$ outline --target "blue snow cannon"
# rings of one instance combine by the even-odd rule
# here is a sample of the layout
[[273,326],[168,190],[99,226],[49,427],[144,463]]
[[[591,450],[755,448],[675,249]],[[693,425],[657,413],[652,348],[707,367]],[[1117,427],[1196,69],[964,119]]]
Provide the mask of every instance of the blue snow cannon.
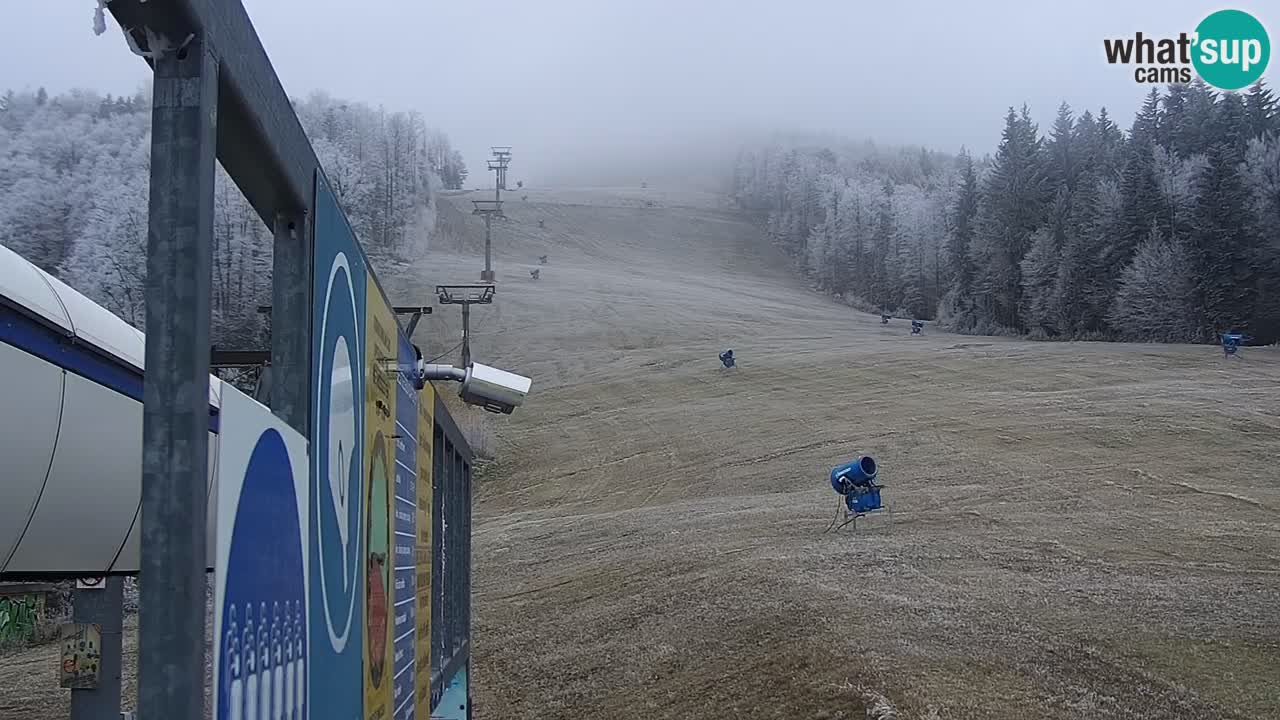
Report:
[[911,320],[911,335],[922,335],[925,323],[924,321],[916,320]]
[[1245,338],[1242,333],[1230,332],[1222,335],[1222,345],[1224,352],[1224,357],[1238,356],[1240,348]]
[[735,359],[733,349],[729,349],[719,354],[719,357],[724,367],[729,368],[735,367]]
[[875,460],[869,456],[862,456],[855,460],[838,466],[831,470],[830,478],[833,489],[841,495],[845,495],[857,486],[870,486],[877,477],[878,468]]
[[876,461],[871,456],[862,456],[855,460],[833,468],[830,475],[831,485],[836,492],[844,497],[847,510],[851,513],[862,514],[880,509],[882,505],[880,494],[882,486],[876,483],[878,469]]

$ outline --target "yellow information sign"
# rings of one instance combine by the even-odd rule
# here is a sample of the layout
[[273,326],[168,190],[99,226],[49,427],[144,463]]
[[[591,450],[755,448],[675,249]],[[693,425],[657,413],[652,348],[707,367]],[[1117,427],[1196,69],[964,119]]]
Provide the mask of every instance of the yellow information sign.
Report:
[[391,720],[392,661],[392,642],[390,621],[392,562],[392,489],[395,423],[395,367],[398,337],[394,315],[384,300],[375,282],[371,278],[367,285],[365,395],[365,445],[367,452],[364,467],[366,558],[366,578],[364,638],[364,714],[366,720]]
[[428,383],[419,394],[417,428],[417,485],[416,496],[417,512],[416,567],[417,571],[415,687],[415,718],[430,718],[431,636],[432,598],[432,563],[433,468],[434,388]]

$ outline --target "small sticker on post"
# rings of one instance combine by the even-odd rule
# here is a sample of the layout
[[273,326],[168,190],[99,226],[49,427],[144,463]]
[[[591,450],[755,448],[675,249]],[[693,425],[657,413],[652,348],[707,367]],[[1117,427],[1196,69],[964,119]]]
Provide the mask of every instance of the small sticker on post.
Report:
[[61,625],[59,636],[62,649],[60,667],[60,687],[72,689],[94,689],[98,687],[101,664],[101,628],[100,624],[84,623],[70,623]]

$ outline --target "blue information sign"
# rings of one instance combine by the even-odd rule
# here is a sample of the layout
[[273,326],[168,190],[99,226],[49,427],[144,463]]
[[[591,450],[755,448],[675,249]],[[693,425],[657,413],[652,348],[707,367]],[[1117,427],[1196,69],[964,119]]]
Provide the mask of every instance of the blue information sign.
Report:
[[309,706],[332,720],[363,720],[362,664],[363,658],[364,578],[362,516],[362,471],[364,424],[365,315],[367,271],[358,243],[322,174],[316,173],[315,201],[312,329],[313,333],[311,473],[309,549],[309,678]]
[[306,613],[307,457],[307,441],[255,401],[227,386],[220,397],[224,425],[219,439],[215,589],[214,716],[217,720],[256,718],[303,720],[308,716],[307,692],[308,648]]

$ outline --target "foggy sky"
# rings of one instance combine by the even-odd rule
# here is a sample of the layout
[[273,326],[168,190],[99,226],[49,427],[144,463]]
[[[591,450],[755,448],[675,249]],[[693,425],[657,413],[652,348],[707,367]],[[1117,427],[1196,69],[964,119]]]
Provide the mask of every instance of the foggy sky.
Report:
[[[1190,0],[1080,0],[1068,2],[909,0],[866,2],[851,0],[360,0],[244,0],[288,93],[301,97],[314,90],[397,109],[418,109],[463,151],[472,174],[467,186],[492,184],[484,164],[490,144],[513,145],[511,183],[555,184],[654,180],[664,168],[705,165],[748,133],[770,130],[820,130],[887,143],[914,143],[954,153],[964,144],[979,155],[995,149],[1007,106],[1028,103],[1045,132],[1062,100],[1081,111],[1105,105],[1125,129],[1148,87],[1134,82],[1131,67],[1106,65],[1101,40],[1141,32],[1162,37],[1192,31],[1201,18],[1222,6]],[[52,94],[76,87],[130,94],[148,81],[146,64],[129,52],[112,18],[103,36],[92,35],[93,0],[6,0],[6,19],[0,25],[0,89],[46,87]],[[1266,79],[1276,86],[1280,12],[1274,4],[1250,1],[1229,5],[1252,13],[1267,26],[1274,48]],[[598,171],[608,165],[621,171],[606,179]]]

